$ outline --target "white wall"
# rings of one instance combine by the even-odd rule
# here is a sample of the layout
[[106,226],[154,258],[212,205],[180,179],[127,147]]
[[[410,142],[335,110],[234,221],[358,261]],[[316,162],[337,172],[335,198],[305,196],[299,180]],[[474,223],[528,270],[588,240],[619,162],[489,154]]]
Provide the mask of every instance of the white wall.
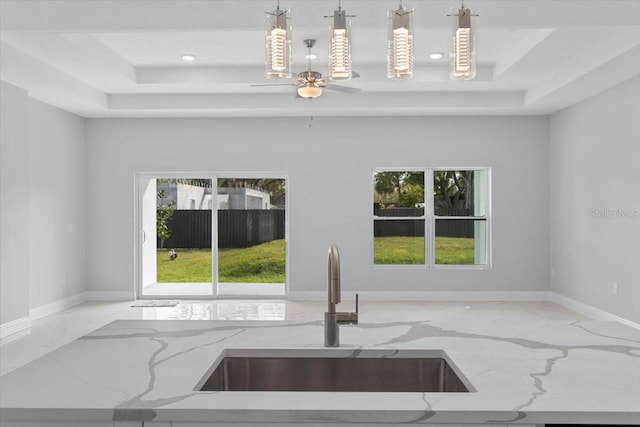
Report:
[[13,328],[12,322],[50,313],[82,300],[86,285],[86,159],[84,119],[31,99],[27,92],[4,82],[0,82],[1,116],[1,154],[0,217],[1,221],[0,256],[0,322],[2,335],[30,326],[27,321]]
[[5,325],[29,317],[29,155],[28,132],[28,99],[26,91],[0,81],[0,324]]
[[[332,242],[341,249],[343,290],[379,291],[547,291],[549,286],[548,243],[548,117],[378,117],[373,118],[287,118],[207,119],[91,119],[87,121],[89,201],[88,290],[95,292],[134,292],[134,175],[136,171],[207,172],[283,172],[289,176],[290,220],[290,288],[291,292],[326,291],[326,250]],[[485,271],[463,271],[415,269],[373,269],[371,258],[372,167],[419,167],[423,166],[488,166],[493,168],[493,269]]]
[[29,107],[29,174],[21,173],[22,177],[29,180],[30,190],[29,194],[30,204],[29,226],[30,238],[30,308],[37,308],[84,292],[86,281],[85,259],[86,231],[86,152],[84,119],[30,98]]
[[[640,251],[640,219],[632,213],[640,208],[640,78],[636,78],[550,117],[433,117],[277,119],[82,119],[30,99],[25,91],[3,82],[0,91],[0,325],[28,317],[30,310],[80,293],[85,290],[134,294],[134,175],[135,171],[214,172],[281,172],[289,175],[291,292],[325,291],[326,249],[331,242],[340,245],[343,263],[343,281],[345,290],[379,291],[548,291],[549,270],[552,266],[551,291],[640,323],[640,278],[637,255]],[[383,167],[486,166],[493,167],[493,269],[486,271],[374,269],[371,265],[371,168]],[[606,212],[603,219],[594,218],[593,211]],[[612,283],[618,283],[618,296],[612,294]]]
[[[637,77],[554,115],[551,119],[550,184],[551,266],[556,273],[551,280],[551,289],[557,293],[640,324],[640,77]],[[618,296],[613,293],[613,283],[618,283]]]

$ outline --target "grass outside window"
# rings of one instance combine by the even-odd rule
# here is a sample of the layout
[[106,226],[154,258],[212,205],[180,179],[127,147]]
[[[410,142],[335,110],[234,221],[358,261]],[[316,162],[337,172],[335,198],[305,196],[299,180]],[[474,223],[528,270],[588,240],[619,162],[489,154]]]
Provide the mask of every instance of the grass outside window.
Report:
[[[218,282],[223,283],[285,283],[285,247],[284,240],[275,240],[270,242],[243,249],[219,249],[218,258]],[[157,250],[157,283],[212,283],[212,272],[211,249],[206,249],[175,249],[179,256],[174,260],[170,260],[168,256],[168,250]]]
[[[398,236],[394,237],[374,237],[374,264],[391,265],[422,265],[425,263],[424,256],[424,237],[413,237]],[[454,265],[474,265],[474,238],[435,237],[435,264]]]
[[[285,262],[284,239],[270,242],[243,249],[220,249],[219,254],[219,283],[285,283]],[[211,249],[176,249],[179,257],[173,261],[168,258],[168,249],[163,250],[159,249],[157,253],[157,283],[211,283],[212,277]],[[375,237],[374,243],[375,264],[413,265],[424,264],[424,237]],[[459,265],[474,264],[474,238],[436,237],[435,248],[436,264]]]

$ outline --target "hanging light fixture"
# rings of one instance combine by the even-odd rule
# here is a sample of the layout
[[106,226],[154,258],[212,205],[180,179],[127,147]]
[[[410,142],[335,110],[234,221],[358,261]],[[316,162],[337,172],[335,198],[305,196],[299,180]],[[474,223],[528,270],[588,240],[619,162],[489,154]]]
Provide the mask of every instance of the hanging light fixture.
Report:
[[472,80],[476,75],[476,68],[474,35],[471,24],[471,18],[478,15],[472,15],[470,9],[464,7],[464,2],[459,10],[457,15],[451,15],[457,17],[457,21],[454,30],[451,52],[451,67],[450,78],[456,80]]
[[280,10],[279,1],[276,10],[272,12],[264,12],[267,14],[266,35],[266,56],[265,69],[267,78],[291,78],[291,29],[288,16],[289,10]]
[[347,15],[345,11],[341,8],[341,2],[339,2],[339,7],[334,12],[333,16],[324,16],[333,18],[333,23],[331,27],[330,38],[329,65],[329,78],[332,80],[348,80],[352,78],[351,41],[351,27],[350,22],[347,18],[353,17],[355,15]]
[[323,92],[321,87],[316,86],[311,83],[305,83],[304,86],[298,87],[297,92],[300,97],[310,99],[316,98],[322,95]]
[[401,2],[398,9],[389,11],[388,59],[388,78],[400,79],[413,78],[414,58],[413,9],[409,10],[404,8]]
[[308,70],[298,74],[298,79],[301,85],[298,87],[297,92],[300,97],[310,99],[316,98],[322,95],[323,91],[321,87],[325,85],[321,73],[311,70],[311,61],[312,57],[311,50],[315,45],[316,41],[315,39],[305,39],[304,42],[308,50],[307,58],[308,60]]

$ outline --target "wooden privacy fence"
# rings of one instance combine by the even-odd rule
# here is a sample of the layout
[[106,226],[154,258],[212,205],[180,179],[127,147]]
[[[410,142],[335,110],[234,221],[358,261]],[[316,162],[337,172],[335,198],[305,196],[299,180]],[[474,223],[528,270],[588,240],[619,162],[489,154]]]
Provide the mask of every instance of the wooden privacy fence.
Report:
[[[412,208],[398,207],[383,209],[377,204],[374,204],[374,214],[378,217],[383,217],[408,218],[401,220],[389,220],[379,219],[374,221],[374,237],[381,237],[404,236],[425,236],[425,223],[423,219],[410,220],[409,217],[419,217],[424,215],[424,208]],[[474,220],[464,220],[464,218],[473,215],[473,210],[457,208],[443,209],[439,208],[435,210],[435,216],[459,216],[461,220],[436,219],[436,231],[435,235],[441,237],[455,237],[474,238]]]
[[[218,248],[243,248],[278,239],[285,239],[285,210],[218,210]],[[211,248],[212,237],[211,228],[212,210],[175,210],[168,224],[172,236],[164,242],[164,248]],[[160,244],[158,239],[158,248]]]

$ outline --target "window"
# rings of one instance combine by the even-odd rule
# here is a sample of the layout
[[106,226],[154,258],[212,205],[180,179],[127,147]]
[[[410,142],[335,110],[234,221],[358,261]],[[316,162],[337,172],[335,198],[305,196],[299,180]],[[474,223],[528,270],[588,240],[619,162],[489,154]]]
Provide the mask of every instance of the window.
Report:
[[435,265],[487,265],[488,255],[487,225],[488,221],[488,169],[469,169],[463,170],[443,169],[433,171],[433,223],[434,235],[433,244]]
[[373,223],[374,231],[374,264],[425,264],[425,224],[424,181],[425,175],[424,171],[375,171],[373,177],[373,186],[374,200],[373,211],[374,219]]
[[[419,170],[390,170],[382,169],[373,171],[373,265],[413,265],[435,267],[453,267],[475,266],[485,267],[490,265],[489,168],[434,168]],[[424,188],[432,188],[430,192],[425,193]]]

